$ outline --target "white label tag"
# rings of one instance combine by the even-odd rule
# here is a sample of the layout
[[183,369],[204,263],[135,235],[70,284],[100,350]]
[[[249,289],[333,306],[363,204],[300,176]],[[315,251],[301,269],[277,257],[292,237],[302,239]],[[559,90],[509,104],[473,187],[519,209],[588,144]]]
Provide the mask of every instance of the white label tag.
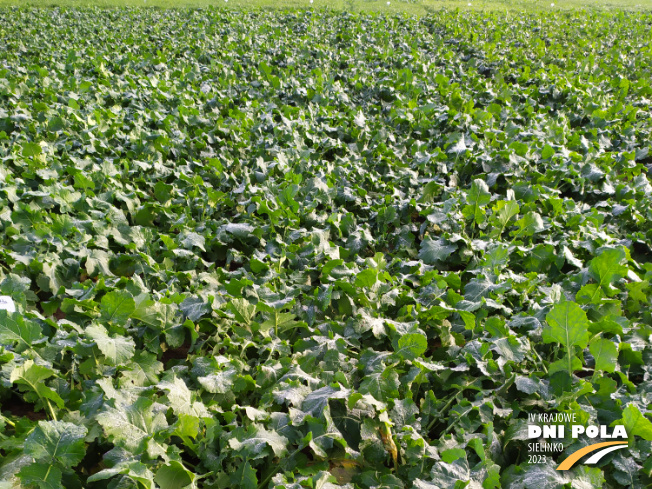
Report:
[[15,304],[13,300],[10,296],[0,296],[0,310],[5,310],[13,314],[16,310]]

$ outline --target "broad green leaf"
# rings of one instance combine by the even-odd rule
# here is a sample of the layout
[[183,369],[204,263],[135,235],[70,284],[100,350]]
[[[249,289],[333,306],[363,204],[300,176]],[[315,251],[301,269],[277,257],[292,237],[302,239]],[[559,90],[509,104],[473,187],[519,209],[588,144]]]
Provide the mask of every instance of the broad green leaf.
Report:
[[134,356],[135,350],[135,345],[134,341],[131,337],[121,336],[120,335],[110,336],[104,327],[100,325],[88,326],[85,331],[86,335],[89,339],[93,340],[99,349],[111,365],[123,365]]
[[612,284],[619,279],[623,278],[627,273],[628,267],[622,264],[626,257],[626,254],[623,248],[606,249],[598,256],[592,259],[589,264],[589,272],[591,276],[608,296],[612,296],[617,293],[617,289],[613,288]]
[[155,384],[159,382],[159,374],[163,372],[164,366],[162,362],[158,361],[156,355],[145,351],[137,351],[132,359],[126,366],[126,370],[122,372],[122,377],[137,386],[145,386]]
[[609,340],[598,338],[589,344],[589,349],[595,360],[595,369],[606,372],[614,372],[617,365],[618,349],[615,343]]
[[472,184],[470,189],[466,197],[467,205],[463,208],[462,213],[467,220],[472,220],[474,223],[481,224],[485,221],[485,212],[484,208],[491,200],[491,194],[485,181],[480,179],[475,179]]
[[87,433],[86,427],[67,422],[57,421],[40,421],[26,440],[24,448],[25,452],[33,457],[36,462],[50,464],[57,463],[64,467],[74,467],[84,458],[86,450],[84,440]]
[[384,402],[397,396],[400,383],[397,372],[391,369],[386,369],[382,372],[374,372],[366,375],[360,384],[359,391],[362,394],[370,394],[376,399]]
[[542,335],[544,343],[558,343],[570,350],[575,346],[582,348],[586,348],[589,338],[588,328],[589,324],[586,314],[576,303],[569,301],[555,305],[546,316],[547,325],[543,329]]
[[189,250],[195,247],[199,248],[200,250],[205,251],[205,237],[195,232],[189,232],[181,237],[179,241],[182,247]]
[[229,308],[234,314],[237,321],[249,327],[256,313],[256,306],[252,304],[246,299],[233,299],[229,304]]
[[235,472],[231,478],[231,484],[236,487],[244,489],[258,489],[258,480],[256,476],[256,472],[247,460],[246,462],[239,464]]
[[558,372],[562,372],[571,373],[582,369],[582,363],[580,359],[575,355],[571,354],[567,354],[566,357],[550,363],[547,368],[548,370],[548,376],[551,377]]
[[460,458],[466,457],[466,453],[464,449],[460,448],[454,448],[445,450],[441,454],[442,460],[447,463],[451,463]]
[[179,414],[177,421],[174,426],[175,427],[174,434],[182,439],[187,446],[195,446],[189,439],[195,439],[201,435],[200,427],[201,425],[201,420],[197,417],[189,415]]
[[17,351],[21,352],[27,347],[31,347],[33,343],[42,337],[41,328],[35,323],[29,320],[22,319],[24,318],[16,313],[10,313],[0,309],[0,344],[17,344]]
[[360,110],[359,110],[354,118],[354,122],[357,126],[361,128],[365,126],[366,120],[364,113]]
[[201,376],[197,379],[200,384],[207,392],[215,394],[225,394],[231,390],[236,377],[238,373],[236,369],[232,367],[228,367],[224,370],[218,370],[205,376]]
[[553,148],[549,145],[545,144],[541,152],[541,158],[543,159],[547,159],[553,156],[554,156],[555,152]]
[[93,190],[95,187],[95,183],[91,179],[87,177],[82,173],[78,173],[74,175],[74,182],[75,180],[74,187],[83,190],[88,189]]
[[208,411],[202,402],[192,399],[195,397],[184,381],[178,377],[174,377],[172,381],[161,382],[158,387],[166,391],[166,395],[172,408],[177,415],[183,414],[192,416],[203,417],[209,417],[210,415]]
[[307,323],[295,320],[297,316],[292,313],[284,313],[274,310],[271,314],[271,318],[260,325],[260,331],[263,333],[273,328],[277,334],[283,331],[298,327],[303,327]]
[[180,489],[184,488],[192,483],[195,477],[193,473],[186,469],[183,464],[177,461],[173,461],[161,466],[156,472],[154,480],[160,487],[162,489]]
[[312,392],[305,397],[301,406],[302,410],[316,417],[320,416],[328,403],[329,399],[343,399],[347,398],[350,392],[348,389],[337,389],[331,386],[327,386]]
[[62,130],[65,126],[63,119],[61,117],[55,116],[50,119],[48,123],[48,128],[50,131],[54,131],[54,132]]
[[211,305],[205,302],[200,298],[189,297],[184,300],[179,306],[179,308],[186,317],[192,321],[195,322],[199,321],[203,316],[210,314],[212,310]]
[[374,286],[377,281],[377,271],[373,269],[369,268],[359,272],[356,276],[355,281],[355,285],[359,287],[369,288]]
[[458,155],[465,152],[467,148],[464,137],[463,135],[459,135],[447,149],[447,152],[454,153]]
[[89,251],[86,261],[85,268],[87,272],[90,276],[95,276],[101,273],[106,276],[113,276],[109,264],[110,256],[106,251],[94,249]]
[[243,223],[230,223],[226,225],[225,224],[224,228],[228,233],[232,234],[237,237],[243,239],[251,236],[255,229],[254,227],[249,224]]
[[457,249],[457,245],[451,244],[446,244],[446,241],[442,238],[435,240],[429,238],[422,241],[419,253],[419,257],[425,264],[435,264],[446,259]]
[[159,444],[154,443],[148,446],[148,442],[158,433],[166,429],[168,425],[164,412],[154,412],[151,399],[140,398],[132,405],[116,408],[108,406],[103,412],[97,414],[96,419],[101,426],[111,442],[134,453],[142,452],[148,447],[152,455],[164,453],[165,449]]
[[288,443],[288,439],[274,431],[268,431],[261,425],[253,423],[244,435],[238,438],[229,438],[229,446],[234,450],[241,451],[251,458],[259,458],[265,455],[263,452],[267,447],[271,448],[273,453],[278,457],[283,456],[287,451],[286,447]]
[[102,298],[100,307],[102,320],[120,325],[124,324],[129,317],[135,310],[135,303],[134,299],[130,293],[124,290],[116,290],[108,293]]
[[516,387],[518,390],[527,394],[532,394],[539,391],[540,387],[539,382],[534,380],[533,378],[522,376],[516,376],[515,383]]
[[496,223],[493,234],[494,236],[499,237],[502,233],[512,218],[518,215],[520,208],[517,202],[511,201],[499,200],[492,209],[494,214]]
[[166,304],[154,301],[148,298],[142,298],[137,304],[135,310],[131,314],[131,318],[140,321],[145,324],[154,327],[165,329],[175,322],[175,317],[178,311],[178,306],[175,304]]
[[582,287],[576,294],[575,299],[579,304],[599,304],[605,296],[605,295],[600,286],[594,283],[590,283]]
[[501,487],[508,489],[562,489],[569,481],[566,471],[556,471],[554,464],[524,464],[522,465],[512,465],[506,471],[501,474]]
[[22,143],[22,152],[23,156],[28,157],[37,156],[42,153],[42,149],[40,145],[36,143],[28,142]]
[[424,335],[417,333],[409,333],[400,337],[398,341],[398,348],[395,352],[404,359],[413,360],[419,357],[427,350],[428,346],[426,337]]
[[26,398],[35,401],[39,399],[47,406],[48,401],[52,401],[60,408],[64,408],[64,401],[54,390],[46,386],[44,381],[57,373],[53,370],[44,366],[34,364],[33,360],[28,360],[21,366],[15,367],[12,371],[10,377],[10,382],[18,384],[20,390],[26,392]]
[[483,297],[487,297],[492,293],[498,293],[504,290],[505,286],[502,284],[497,284],[492,281],[496,278],[491,276],[487,278],[475,278],[470,280],[464,287],[464,298],[471,302],[479,302]]
[[652,441],[652,421],[641,413],[635,404],[632,403],[623,409],[623,417],[619,420],[612,423],[612,426],[620,424],[624,425],[627,433],[631,440],[634,436],[639,436],[645,440],[649,440]]
[[516,236],[531,236],[537,233],[541,232],[545,229],[541,215],[538,213],[533,211],[529,211],[524,217],[514,223],[519,229],[512,233]]
[[147,489],[154,489],[154,475],[145,464],[137,460],[130,459],[126,457],[112,468],[101,470],[88,477],[87,482],[93,482],[106,480],[116,476],[123,475],[127,476],[130,484],[134,481],[140,484]]
[[172,192],[174,188],[174,185],[169,185],[162,181],[158,181],[154,187],[154,194],[156,198],[159,202],[164,203],[168,201],[172,198]]
[[34,463],[23,467],[18,474],[24,486],[28,487],[32,487],[36,486],[40,489],[60,489],[63,487],[61,483],[62,479],[62,473],[60,469],[55,466],[48,464]]

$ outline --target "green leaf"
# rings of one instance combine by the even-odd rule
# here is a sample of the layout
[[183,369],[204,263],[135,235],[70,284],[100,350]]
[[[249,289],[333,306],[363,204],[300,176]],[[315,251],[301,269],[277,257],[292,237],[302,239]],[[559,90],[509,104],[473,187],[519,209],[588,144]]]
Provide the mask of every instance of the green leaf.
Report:
[[501,487],[508,489],[562,489],[569,481],[565,471],[556,471],[552,464],[534,464],[518,466],[513,465],[501,474]]
[[63,119],[60,117],[56,116],[51,118],[48,122],[48,129],[51,131],[55,132],[64,129],[65,125]]
[[398,341],[398,348],[396,352],[401,358],[408,360],[413,360],[421,356],[428,348],[427,338],[423,335],[418,333],[409,333],[400,337]]
[[229,308],[234,314],[237,321],[244,324],[248,326],[251,324],[256,313],[256,306],[252,304],[246,299],[233,299],[229,304]]
[[466,197],[467,205],[462,209],[462,213],[467,220],[472,220],[479,225],[485,221],[485,212],[483,208],[491,201],[491,194],[485,181],[481,179],[475,179],[472,184],[470,189]]
[[196,247],[203,251],[206,251],[205,246],[205,239],[202,235],[195,232],[190,232],[180,237],[179,243],[183,247],[189,250]]
[[140,484],[147,489],[153,489],[155,486],[154,479],[154,475],[145,464],[137,460],[130,459],[126,457],[112,467],[108,469],[101,470],[88,477],[87,481],[92,482],[106,480],[122,474],[128,477],[123,478],[118,478],[119,481],[124,481],[127,479],[128,488],[133,486],[132,480]]
[[105,328],[101,324],[87,327],[85,333],[89,339],[94,341],[99,349],[111,365],[123,365],[133,357],[135,352],[135,343],[133,339],[129,337],[117,335],[113,337],[109,336]]
[[175,377],[172,381],[160,382],[159,387],[167,392],[167,398],[176,415],[182,414],[199,417],[211,417],[203,402],[194,400],[194,395],[182,379]]
[[248,461],[239,464],[234,474],[232,475],[231,480],[232,487],[247,489],[258,489],[258,480],[256,476],[256,471],[251,467],[250,463]]
[[595,370],[598,371],[598,370],[611,373],[614,372],[617,364],[618,353],[618,349],[615,343],[609,340],[599,338],[594,340],[593,340],[589,346],[589,350],[595,359]]
[[122,378],[127,380],[138,386],[143,386],[152,385],[158,383],[159,379],[158,375],[163,371],[164,367],[163,363],[158,361],[156,355],[145,351],[138,351],[126,366],[126,370],[122,372]]
[[27,392],[26,398],[34,400],[40,399],[46,406],[49,400],[53,401],[59,408],[64,408],[64,401],[54,390],[46,386],[44,381],[57,373],[53,370],[44,366],[34,364],[33,360],[28,360],[21,366],[14,368],[10,376],[10,382],[18,384],[21,390]]
[[304,398],[301,406],[302,410],[310,414],[314,417],[319,417],[323,412],[330,399],[346,399],[350,393],[349,389],[337,389],[331,386],[326,386],[310,393]]
[[210,314],[212,310],[211,305],[205,302],[200,298],[187,297],[179,306],[179,308],[186,317],[195,323],[200,320],[204,316]]
[[195,475],[184,467],[183,464],[177,461],[172,461],[167,464],[160,467],[156,472],[154,480],[162,489],[181,489],[192,484],[195,477]]
[[238,238],[243,239],[248,238],[254,232],[255,228],[249,224],[245,223],[229,223],[223,227],[227,232]]
[[588,328],[589,324],[586,314],[575,302],[568,301],[558,304],[556,304],[546,316],[547,325],[543,329],[542,335],[544,343],[558,343],[570,350],[575,346],[582,348],[586,348],[589,338]]
[[39,156],[42,152],[42,149],[40,145],[36,143],[30,142],[26,142],[22,144],[22,155],[25,157]]
[[274,454],[278,457],[283,456],[287,451],[286,447],[288,443],[288,439],[274,431],[268,431],[263,426],[253,422],[252,424],[243,436],[229,439],[229,445],[234,450],[241,451],[251,458],[259,458],[265,455],[264,452],[267,447],[271,448]]
[[62,479],[62,473],[60,469],[54,466],[43,464],[35,463],[22,467],[18,474],[24,487],[36,486],[40,489],[60,489],[63,487],[61,483]]
[[553,148],[548,144],[545,144],[541,152],[541,158],[543,159],[547,159],[553,156],[554,156],[555,152]]
[[33,343],[42,337],[41,327],[29,320],[24,320],[23,317],[16,313],[9,313],[4,310],[0,310],[0,344],[18,344],[17,352],[21,352],[27,347],[31,347]]
[[124,324],[131,314],[135,311],[136,307],[134,299],[129,292],[122,290],[117,290],[108,293],[102,298],[100,308],[102,320],[120,325]]
[[575,299],[578,303],[583,304],[599,304],[605,296],[605,295],[599,285],[594,283],[590,283],[582,287],[576,294]]
[[553,362],[548,370],[548,375],[551,376],[560,370],[565,370],[571,378],[573,376],[573,372],[581,368],[581,361],[574,355],[574,347],[577,346],[582,349],[586,348],[589,338],[589,333],[588,329],[589,323],[585,312],[574,302],[567,301],[562,303],[556,304],[546,316],[547,322],[542,331],[542,338],[545,343],[558,343],[565,347],[565,359]]
[[398,374],[395,370],[387,368],[382,372],[374,372],[366,375],[360,384],[359,391],[362,394],[370,394],[376,399],[383,402],[394,399],[398,396],[400,383]]
[[354,118],[354,124],[361,128],[365,126],[366,120],[364,113],[360,110],[359,110]]
[[25,442],[24,451],[31,456],[38,462],[50,464],[57,463],[66,468],[74,467],[85,457],[85,437],[87,433],[86,427],[67,422],[57,421],[40,421]]
[[652,440],[652,422],[639,411],[638,407],[635,404],[631,403],[623,410],[623,417],[619,420],[612,423],[611,426],[617,425],[621,424],[625,426],[626,431],[631,440],[634,436],[639,436],[645,440]]
[[228,392],[232,389],[234,381],[238,374],[237,370],[232,367],[228,367],[224,370],[220,371],[219,370],[204,376],[201,376],[197,379],[200,384],[207,392],[215,394],[224,394]]
[[514,236],[531,236],[537,233],[541,232],[545,229],[541,215],[538,213],[533,211],[529,211],[521,220],[517,220],[515,224],[519,229],[513,232]]
[[356,276],[355,281],[355,285],[359,287],[369,288],[376,284],[377,280],[377,270],[369,268],[361,271]]
[[307,324],[304,322],[296,321],[296,315],[292,313],[282,313],[275,310],[271,313],[272,318],[260,324],[260,331],[263,333],[273,328],[277,333],[298,327],[302,327]]
[[447,258],[457,249],[457,245],[453,244],[446,244],[446,241],[442,238],[435,240],[429,238],[422,241],[418,257],[426,264],[434,264]]
[[609,296],[612,296],[619,291],[611,286],[612,284],[626,275],[628,270],[627,266],[622,264],[626,257],[626,254],[623,248],[617,248],[604,250],[600,255],[592,259],[589,264],[589,272],[592,278],[596,280],[604,292]]
[[159,202],[164,203],[168,201],[172,198],[172,193],[174,186],[166,184],[162,181],[158,181],[154,187],[154,194],[156,198]]
[[447,152],[452,153],[459,155],[466,152],[467,148],[464,137],[464,135],[457,135],[456,139],[451,139],[451,145],[447,148]]
[[511,219],[520,213],[520,208],[518,203],[514,201],[499,200],[492,209],[495,217],[496,224],[492,236],[499,237],[502,233]]
[[95,187],[95,183],[89,178],[82,173],[76,173],[74,176],[74,188],[81,189],[83,190],[88,189],[93,190]]
[[441,452],[441,457],[443,461],[447,463],[451,463],[460,458],[466,457],[466,453],[464,449],[460,448],[451,448],[453,449],[448,449]]
[[165,453],[165,449],[159,444],[147,444],[156,434],[166,429],[168,424],[164,413],[160,411],[156,412],[152,409],[152,399],[139,398],[134,404],[117,408],[109,406],[102,412],[96,415],[96,419],[103,428],[110,441],[116,445],[123,447],[133,453],[139,453],[147,447],[153,456],[161,453]]
[[552,362],[548,366],[548,376],[551,377],[558,372],[565,372],[571,374],[574,372],[582,369],[582,362],[576,355],[570,354],[565,358]]

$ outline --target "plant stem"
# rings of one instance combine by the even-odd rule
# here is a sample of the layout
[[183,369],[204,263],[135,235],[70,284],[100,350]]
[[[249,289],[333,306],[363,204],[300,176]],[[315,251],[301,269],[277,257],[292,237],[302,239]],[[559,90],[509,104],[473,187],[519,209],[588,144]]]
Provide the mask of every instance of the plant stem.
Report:
[[442,414],[447,410],[450,405],[456,398],[459,393],[460,392],[456,392],[448,401],[437,413],[437,414],[430,422],[426,428],[426,431],[429,431]]
[[46,404],[47,402],[48,409],[50,412],[51,416],[54,421],[57,421],[57,418],[53,408],[49,400],[50,399],[45,398]]

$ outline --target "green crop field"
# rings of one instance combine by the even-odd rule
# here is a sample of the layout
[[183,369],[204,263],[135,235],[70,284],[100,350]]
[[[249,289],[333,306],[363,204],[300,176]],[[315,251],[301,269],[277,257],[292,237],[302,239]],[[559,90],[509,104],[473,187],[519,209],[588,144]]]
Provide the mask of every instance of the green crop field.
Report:
[[341,11],[356,12],[369,12],[402,13],[421,15],[442,9],[459,9],[463,11],[486,10],[546,12],[574,9],[584,9],[604,11],[652,11],[652,0],[480,0],[389,0],[315,0],[284,0],[0,0],[0,6],[41,7],[59,6],[64,7],[124,7],[201,8],[216,7],[220,8],[269,9],[293,9],[324,8]]
[[[652,136],[652,13],[608,9],[574,10],[530,3],[530,12],[454,10],[391,1],[390,5],[342,2],[340,10],[24,8],[0,8],[0,297],[0,391],[0,488],[67,489],[188,488],[279,489],[535,489],[643,488],[652,486]],[[599,442],[620,443],[567,469],[580,449]],[[542,438],[535,429],[559,422],[566,430],[555,438]],[[391,13],[411,6],[423,16]],[[359,13],[376,5],[386,13]]]

